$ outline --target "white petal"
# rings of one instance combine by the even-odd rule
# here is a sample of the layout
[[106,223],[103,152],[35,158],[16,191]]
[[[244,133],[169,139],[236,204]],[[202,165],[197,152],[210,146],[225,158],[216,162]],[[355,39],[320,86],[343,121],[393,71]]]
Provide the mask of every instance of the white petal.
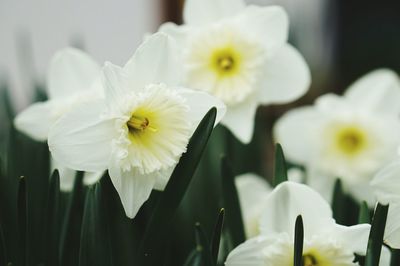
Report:
[[400,249],[400,222],[399,224],[400,218],[400,202],[394,204],[393,203],[389,205],[389,210],[387,220],[384,237],[385,243],[386,243],[391,247],[396,249]]
[[123,103],[126,97],[129,92],[128,83],[128,77],[126,72],[120,67],[109,62],[106,62],[103,68],[101,73],[102,81],[105,91],[105,98],[108,106],[112,109],[117,109],[123,107]]
[[132,89],[141,89],[150,84],[164,83],[171,86],[180,84],[182,73],[182,65],[179,51],[175,40],[163,33],[156,33],[148,38],[136,51],[132,58],[127,63],[124,68],[129,78],[129,84]]
[[286,45],[278,50],[276,54],[271,58],[267,59],[265,68],[262,79],[262,85],[259,94],[259,101],[264,104],[277,103],[286,103],[297,99],[306,93],[310,86],[311,78],[309,69],[304,59],[296,49],[289,45]]
[[191,28],[189,26],[185,25],[178,25],[174,23],[170,22],[165,22],[167,23],[162,24],[157,32],[161,32],[166,34],[172,37],[177,43],[180,46],[184,44],[186,40],[188,33],[190,33]]
[[104,174],[104,171],[101,171],[97,172],[86,172],[84,173],[83,184],[87,186],[92,185],[96,183],[101,179]]
[[52,114],[53,104],[50,100],[49,102],[42,102],[36,103],[30,106],[26,109],[17,115],[14,121],[15,128],[37,141],[46,141],[48,136],[49,129],[54,123],[56,119]]
[[76,170],[96,172],[105,170],[108,164],[111,148],[111,141],[115,136],[114,121],[111,119],[104,119],[101,115],[106,107],[104,101],[94,101],[80,105],[60,118],[50,130],[48,144],[53,157],[60,163],[68,167]]
[[113,160],[109,168],[109,172],[111,180],[119,195],[126,214],[130,218],[134,218],[142,205],[148,199],[155,184],[156,177],[152,174],[146,175],[142,175],[133,171],[122,171],[120,165]]
[[325,174],[320,171],[317,170],[318,166],[309,166],[307,170],[307,185],[308,185],[319,193],[327,202],[331,203],[333,198],[334,187],[336,180],[334,177]]
[[238,29],[248,34],[250,38],[261,41],[267,52],[267,56],[274,55],[277,50],[285,45],[288,39],[289,27],[289,20],[286,12],[281,6],[266,6],[264,7],[251,5],[246,7],[235,19],[236,24]]
[[342,242],[345,248],[351,251],[360,255],[365,255],[367,247],[370,228],[371,226],[368,224],[360,224],[352,226],[344,226],[336,224],[333,234]]
[[226,266],[266,266],[265,257],[262,251],[268,246],[273,244],[277,240],[273,238],[257,237],[258,238],[253,238],[241,244],[230,252],[225,263]]
[[49,69],[47,79],[47,83],[49,91],[49,99],[67,97],[74,93],[89,89],[94,81],[99,76],[100,70],[99,65],[87,54],[75,48],[66,48],[56,53],[52,59]]
[[380,258],[379,263],[380,266],[390,266],[391,254],[391,253],[390,249],[385,246],[382,246],[381,254]]
[[395,72],[388,69],[379,69],[369,73],[355,82],[354,84],[349,87],[345,94],[345,97],[354,102],[356,105],[363,106],[373,111],[390,113],[396,115],[400,114],[400,81],[398,76]]
[[219,99],[205,92],[201,91],[192,90],[181,88],[177,88],[182,96],[185,97],[186,101],[190,108],[189,115],[193,124],[194,124],[196,129],[198,124],[212,107],[216,107],[217,111],[217,115],[215,125],[219,123],[223,118],[226,112],[226,107],[224,103]]
[[290,161],[302,164],[306,163],[312,155],[313,146],[311,147],[317,137],[314,128],[318,127],[321,120],[319,113],[315,111],[313,107],[301,107],[299,108],[293,109],[282,116],[275,124],[273,130],[275,141],[281,144],[286,157]]
[[245,8],[245,4],[243,0],[186,0],[184,5],[183,18],[185,23],[191,25],[200,25],[213,22],[218,21],[226,17],[233,16],[238,13]]
[[261,230],[262,234],[267,236],[273,234],[286,232],[293,237],[295,223],[297,216],[302,215],[304,226],[304,232],[305,238],[312,236],[314,233],[318,234],[328,226],[334,223],[330,206],[320,195],[320,194],[305,185],[288,181],[278,185],[268,197],[265,204],[265,207],[261,221]]
[[264,203],[266,198],[272,190],[271,186],[269,184],[266,180],[261,177],[251,173],[236,176],[235,183],[238,193],[240,204],[241,209],[244,222],[247,239],[253,237],[259,234],[259,224],[264,207]]
[[257,108],[257,105],[254,99],[250,97],[247,101],[234,106],[229,107],[225,116],[222,120],[221,123],[227,127],[233,134],[238,139],[242,142],[246,144],[250,142],[252,138],[254,130],[255,117]]
[[384,168],[375,175],[374,179],[370,183],[379,202],[386,204],[390,202],[396,201],[400,202],[400,193],[399,195],[400,187],[400,162],[394,162]]
[[156,190],[163,191],[165,188],[170,178],[172,173],[175,168],[175,166],[173,167],[171,167],[165,170],[161,170],[159,173],[155,173],[155,178],[156,178],[154,186],[155,191]]
[[60,190],[64,192],[71,192],[73,188],[76,174],[76,171],[66,167],[62,165],[53,159],[51,161],[51,166],[52,172],[56,169],[58,170],[60,178]]

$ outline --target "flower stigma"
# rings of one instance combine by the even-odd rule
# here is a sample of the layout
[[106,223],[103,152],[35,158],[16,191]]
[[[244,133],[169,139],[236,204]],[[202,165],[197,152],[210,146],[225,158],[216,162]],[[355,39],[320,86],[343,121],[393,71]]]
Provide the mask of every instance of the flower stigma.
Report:
[[150,122],[148,118],[139,116],[133,114],[129,120],[128,119],[127,125],[131,133],[135,133],[146,130],[147,129],[153,132],[157,132],[157,129],[151,126],[150,127]]

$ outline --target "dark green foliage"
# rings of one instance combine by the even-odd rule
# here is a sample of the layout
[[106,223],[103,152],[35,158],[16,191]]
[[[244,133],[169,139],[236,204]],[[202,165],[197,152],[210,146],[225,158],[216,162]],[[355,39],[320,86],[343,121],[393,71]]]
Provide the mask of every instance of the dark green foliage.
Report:
[[294,246],[294,266],[302,266],[303,264],[303,250],[304,234],[304,230],[302,216],[300,215],[296,218],[295,227]]
[[382,247],[383,243],[383,239],[389,205],[381,205],[379,202],[375,210],[372,222],[370,234],[369,236],[367,252],[365,262],[365,266],[379,266],[379,261]]
[[214,230],[211,243],[211,249],[212,257],[214,264],[216,264],[218,260],[219,250],[220,246],[220,242],[222,233],[223,225],[224,222],[225,210],[223,209],[222,208],[218,216]]
[[222,170],[221,168],[223,183],[223,191],[224,205],[226,212],[226,226],[229,233],[232,241],[231,245],[235,247],[241,243],[244,242],[245,238],[244,226],[241,213],[238,195],[234,181],[234,176],[232,172],[232,168],[225,157],[222,160]]
[[275,146],[275,156],[274,167],[273,182],[273,186],[275,187],[281,183],[286,181],[288,180],[287,171],[287,167],[286,162],[283,151],[281,146],[278,142]]

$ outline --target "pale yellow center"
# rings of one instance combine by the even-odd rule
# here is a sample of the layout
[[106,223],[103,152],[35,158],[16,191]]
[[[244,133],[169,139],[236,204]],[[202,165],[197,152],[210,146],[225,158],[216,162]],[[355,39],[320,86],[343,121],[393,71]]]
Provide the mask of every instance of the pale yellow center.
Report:
[[226,46],[226,47],[215,49],[211,55],[210,60],[210,66],[213,71],[215,71],[218,77],[221,78],[234,75],[234,74],[238,73],[241,59],[240,55],[234,48],[230,46]]
[[339,130],[336,134],[336,143],[338,150],[347,155],[353,155],[357,154],[364,149],[367,143],[366,138],[365,132],[361,129],[356,127],[351,126],[349,127],[345,127]]
[[331,266],[331,263],[318,253],[315,249],[310,249],[312,250],[308,250],[303,256],[302,261],[303,259],[303,266]]

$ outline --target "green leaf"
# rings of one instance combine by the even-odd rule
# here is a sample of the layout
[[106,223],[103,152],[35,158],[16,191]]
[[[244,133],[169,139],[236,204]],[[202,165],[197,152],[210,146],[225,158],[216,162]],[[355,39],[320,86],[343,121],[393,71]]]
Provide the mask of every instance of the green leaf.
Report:
[[275,187],[281,183],[286,181],[288,180],[287,171],[287,167],[286,162],[282,148],[280,144],[276,142],[275,149],[275,156],[274,167],[273,182],[273,186]]
[[27,265],[27,260],[26,256],[27,252],[27,229],[28,225],[27,216],[27,201],[26,182],[24,177],[21,177],[19,182],[18,199],[18,220],[19,236],[18,234],[19,244],[20,264],[23,265]]
[[202,251],[201,247],[196,247],[189,255],[184,264],[182,265],[187,266],[201,266],[202,264]]
[[187,152],[183,154],[174,170],[168,183],[164,191],[161,195],[155,207],[146,229],[139,253],[139,257],[142,261],[141,265],[158,265],[157,263],[162,257],[161,253],[157,252],[159,248],[163,246],[170,225],[176,211],[189,185],[213,129],[216,117],[216,108],[211,108],[200,123],[189,142],[187,148]]
[[60,223],[60,179],[58,171],[56,170],[51,177],[51,181],[49,191],[47,206],[46,229],[45,227],[46,235],[46,265],[59,266],[59,237],[60,231],[59,232]]
[[208,240],[202,227],[200,223],[196,223],[195,226],[196,245],[198,246],[195,248],[201,251],[202,265],[207,266],[212,266],[216,265],[213,261],[212,259],[211,248]]
[[0,225],[0,265],[6,265],[7,263],[7,255],[5,243],[4,239],[3,228],[1,222]]
[[365,266],[379,266],[379,261],[382,247],[385,228],[387,216],[389,205],[383,205],[379,203],[376,207],[372,222],[368,243],[367,252],[365,262]]
[[393,249],[391,253],[391,257],[390,266],[399,266],[400,264],[400,249]]
[[304,230],[302,217],[300,214],[296,219],[295,227],[294,246],[294,266],[303,266],[303,248],[304,234]]
[[364,223],[369,223],[371,222],[370,211],[367,202],[363,201],[360,205],[358,221],[359,224]]
[[237,190],[234,182],[234,178],[231,167],[225,156],[224,158],[223,156],[221,164],[223,197],[224,201],[224,205],[226,212],[226,225],[232,240],[232,246],[235,247],[244,242],[245,238],[244,224],[242,219],[242,215]]
[[213,261],[216,265],[217,264],[219,251],[221,236],[223,227],[225,212],[226,211],[222,208],[218,216],[217,221],[215,225],[213,234],[212,239],[211,246],[211,250]]
[[108,226],[107,222],[107,212],[105,206],[106,199],[103,194],[101,186],[101,182],[89,188],[86,197],[82,226],[80,246],[79,262],[79,266],[112,266],[112,256]]
[[70,196],[66,212],[63,223],[61,228],[60,239],[60,260],[61,266],[74,266],[78,265],[79,259],[80,238],[81,232],[82,221],[84,204],[84,196],[85,194],[82,181],[84,173],[82,172],[78,172],[75,179],[74,186],[72,193]]

